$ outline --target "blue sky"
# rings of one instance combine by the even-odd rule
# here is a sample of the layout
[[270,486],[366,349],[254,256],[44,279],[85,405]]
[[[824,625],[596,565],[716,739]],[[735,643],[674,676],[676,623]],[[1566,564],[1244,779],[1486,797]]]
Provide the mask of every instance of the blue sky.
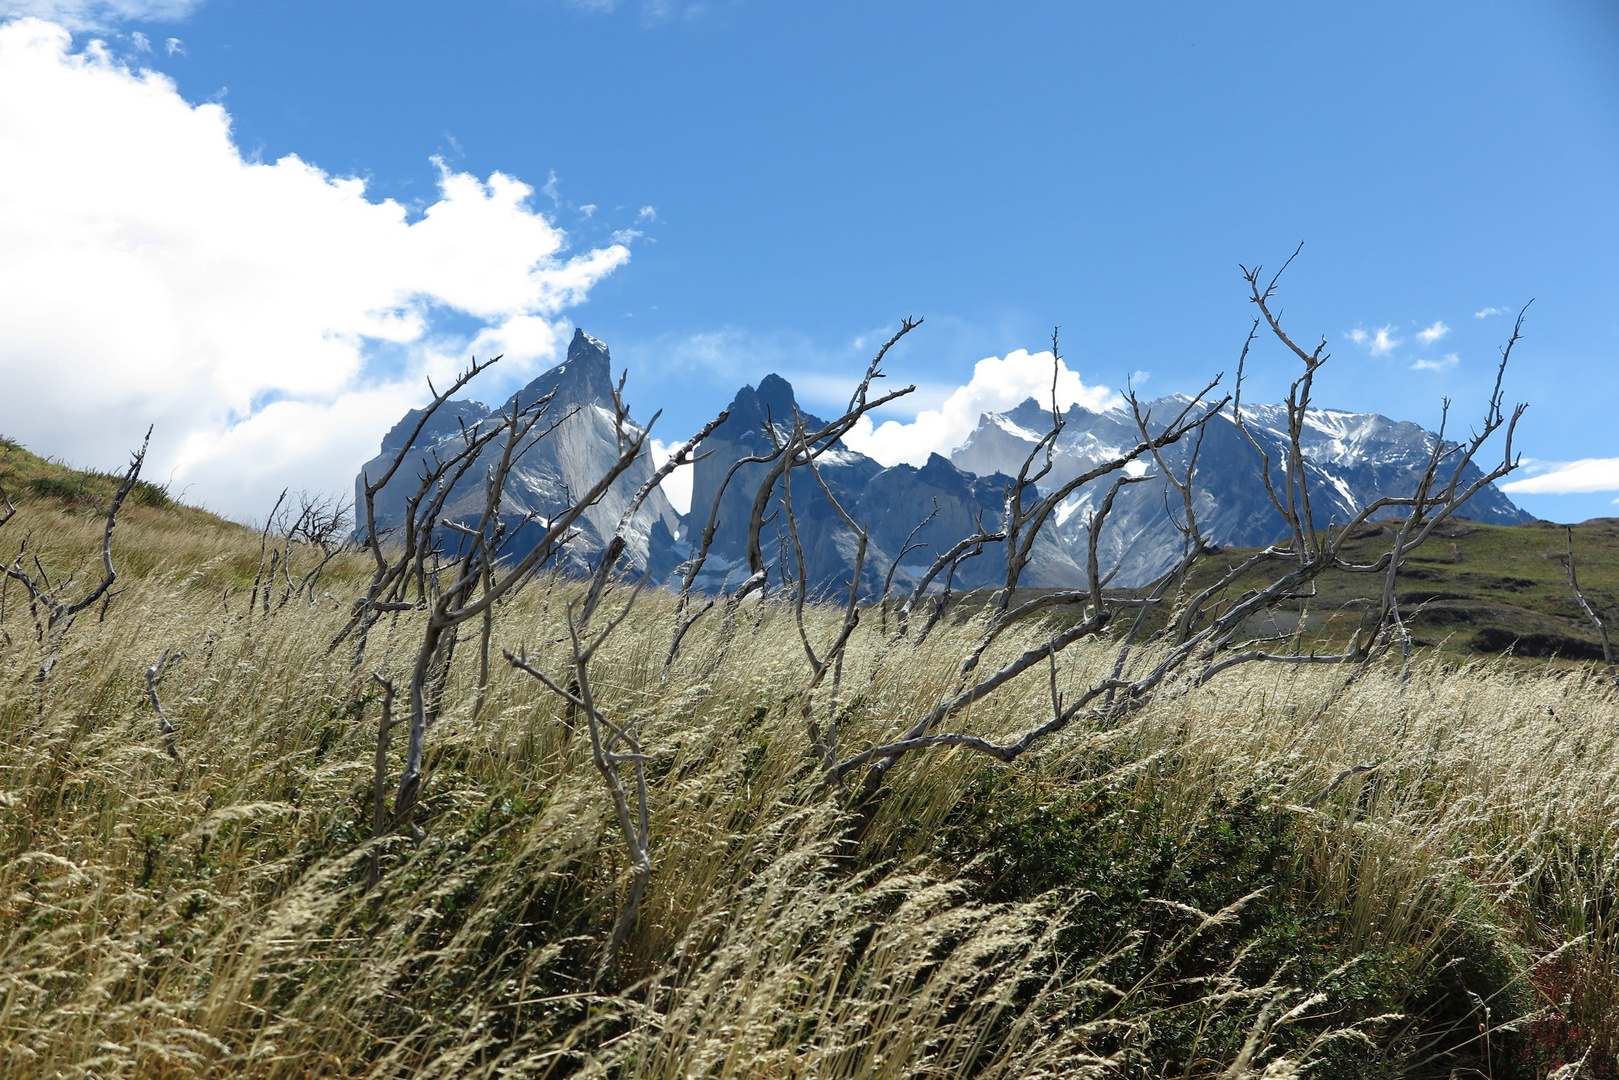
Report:
[[[890,366],[894,377],[923,385],[901,422],[971,380],[977,360],[1041,348],[1060,323],[1068,363],[1090,387],[1186,390],[1233,366],[1250,316],[1237,263],[1279,265],[1301,240],[1306,247],[1283,285],[1288,323],[1304,338],[1325,334],[1335,358],[1319,382],[1319,403],[1435,424],[1445,395],[1464,425],[1478,415],[1511,314],[1534,297],[1506,394],[1531,403],[1518,444],[1537,463],[1598,462],[1568,471],[1541,464],[1543,493],[1514,492],[1521,506],[1556,521],[1619,514],[1619,303],[1619,13],[1600,3],[1131,4],[764,0],[434,3],[139,0],[0,0],[0,13],[49,17],[73,31],[67,61],[100,38],[113,69],[161,71],[184,103],[221,105],[245,160],[270,164],[293,154],[328,177],[359,177],[368,201],[397,200],[410,223],[447,198],[444,177],[507,175],[534,188],[525,210],[561,232],[553,270],[578,274],[566,302],[514,299],[498,311],[468,311],[451,284],[419,286],[421,333],[381,344],[353,319],[324,333],[356,342],[365,362],[344,387],[443,365],[400,357],[430,338],[442,347],[517,341],[516,316],[587,327],[628,367],[638,416],[663,406],[660,435],[676,439],[770,369],[786,373],[813,407],[828,405],[902,314],[928,319]],[[230,509],[227,439],[193,431],[167,460],[205,501]],[[247,396],[209,404],[232,424],[288,396],[333,401],[340,385],[285,387],[231,377]],[[86,459],[114,451],[36,422],[25,434],[37,450]],[[289,452],[283,461],[258,442],[233,451],[318,479],[351,471]],[[1252,372],[1255,398],[1278,398],[1294,369],[1268,350]],[[347,424],[376,427],[397,393],[341,414]],[[615,251],[587,270],[567,270],[569,254]],[[555,344],[531,335],[535,364]],[[387,274],[358,255],[356,276]],[[504,337],[477,334],[503,319]]]

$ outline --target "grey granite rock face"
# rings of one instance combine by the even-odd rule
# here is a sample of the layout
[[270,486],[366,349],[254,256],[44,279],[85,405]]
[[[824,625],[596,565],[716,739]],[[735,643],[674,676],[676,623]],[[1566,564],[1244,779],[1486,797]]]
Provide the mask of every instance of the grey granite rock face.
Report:
[[[1033,399],[1003,414],[987,414],[949,460],[935,453],[922,467],[887,467],[838,443],[818,459],[818,471],[835,498],[868,531],[869,542],[859,588],[866,598],[878,594],[891,568],[897,590],[908,590],[938,555],[977,528],[999,529],[1010,479],[1052,420]],[[577,330],[564,363],[542,374],[507,401],[504,410],[553,394],[547,413],[508,481],[504,515],[513,525],[530,511],[547,520],[597,481],[616,459],[608,347]],[[799,410],[790,383],[774,374],[737,392],[728,419],[706,442],[694,470],[691,512],[682,520],[659,491],[646,502],[628,537],[627,563],[662,582],[692,554],[727,474],[743,458],[771,453],[772,438],[785,439],[797,414],[813,431],[825,422]],[[1368,501],[1412,493],[1437,437],[1419,426],[1374,415],[1314,410],[1303,437],[1317,525],[1346,521]],[[1208,423],[1198,456],[1196,508],[1204,534],[1216,545],[1259,546],[1281,538],[1284,527],[1264,493],[1264,460],[1226,414]],[[780,511],[790,497],[811,592],[828,597],[848,589],[859,543],[811,472],[801,467],[773,491],[761,545],[778,587],[787,519]],[[1145,585],[1174,563],[1182,542],[1170,512],[1178,512],[1178,496],[1161,480],[1124,488],[1097,542],[1102,567],[1118,567],[1114,585]],[[1108,487],[1104,478],[1067,499],[1037,542],[1022,585],[1067,589],[1084,585],[1089,515]],[[1038,485],[1048,491],[1134,445],[1140,439],[1133,416],[1122,410],[1094,412],[1075,406],[1066,415],[1051,471]],[[708,590],[745,580],[747,521],[767,465],[742,464],[720,503],[713,547],[698,584]],[[591,567],[632,495],[654,470],[645,451],[598,505],[585,512],[566,558],[575,571]],[[500,413],[474,400],[447,402],[417,440],[412,458],[453,451],[466,430],[497,423]],[[1279,483],[1287,433],[1283,406],[1245,406],[1245,416]],[[1005,581],[1005,545],[994,544],[961,565],[952,584],[959,589],[994,587]],[[377,499],[378,519],[385,528],[398,525],[419,473],[411,461]],[[1492,486],[1477,494],[1464,512],[1480,521],[1510,525],[1530,519]],[[482,461],[453,492],[445,516],[459,522],[475,521],[483,506]],[[421,414],[411,412],[382,439],[382,454],[364,470],[374,476],[390,462]],[[1176,395],[1149,403],[1149,430],[1157,434],[1189,401]],[[1183,471],[1193,446],[1190,438],[1163,451],[1170,466]],[[544,526],[531,524],[511,544],[517,556],[538,539]],[[937,506],[938,512],[912,539],[915,548],[900,556],[910,534]],[[1482,475],[1471,465],[1461,476],[1464,485]]]
[[[1347,521],[1363,506],[1379,498],[1412,495],[1438,437],[1415,424],[1395,421],[1379,415],[1312,409],[1301,440],[1311,485],[1313,515],[1318,526]],[[1264,461],[1226,413],[1210,419],[1198,456],[1195,506],[1203,533],[1216,545],[1260,546],[1282,538],[1286,527],[1270,504],[1264,488]],[[1124,489],[1098,538],[1102,566],[1118,565],[1117,585],[1145,585],[1174,564],[1182,541],[1165,505],[1179,509],[1179,497],[1166,482],[1148,482]],[[1005,414],[983,416],[969,440],[951,456],[957,465],[1014,472],[1050,423],[1050,413],[1031,399]],[[1057,483],[1139,442],[1134,417],[1121,409],[1097,413],[1075,406],[1066,415],[1052,476]],[[1273,481],[1280,486],[1288,436],[1284,405],[1244,406],[1244,420],[1269,459]],[[1057,530],[1075,555],[1086,550],[1088,514],[1106,489],[1100,481],[1072,497],[1062,508]],[[1492,524],[1518,524],[1531,519],[1492,485],[1479,492],[1462,510],[1469,518]],[[1181,394],[1148,403],[1149,429],[1156,435],[1190,400]],[[1184,470],[1193,446],[1189,438],[1164,450],[1164,458],[1178,473]],[[1462,470],[1462,487],[1482,476],[1477,466]],[[1400,517],[1399,508],[1389,508],[1381,517]]]
[[[914,546],[893,574],[897,590],[915,582],[938,555],[975,530],[979,517],[990,530],[999,526],[1008,477],[970,475],[936,454],[920,469],[904,464],[888,468],[838,443],[817,460],[817,469],[838,502],[869,534],[860,592],[867,597],[877,595],[911,532],[931,514],[936,502],[940,512],[911,540]],[[774,424],[779,439],[789,434],[796,405],[790,384],[771,374],[756,387],[744,386],[730,406],[730,417],[703,446],[708,455],[695,466],[692,503],[683,534],[695,540],[707,525],[720,486],[735,463],[748,456],[769,453],[773,445],[766,425]],[[769,510],[777,515],[761,537],[767,561],[778,563],[787,518],[780,512],[790,497],[811,593],[827,596],[848,590],[859,544],[808,468],[791,472],[786,492],[777,487]],[[709,589],[746,579],[746,535],[753,502],[767,465],[744,464],[721,500],[712,552],[700,580]],[[982,587],[1004,577],[1004,554],[987,548],[985,554],[964,563],[954,582],[957,588]],[[1061,543],[1049,538],[1040,548],[1040,567],[1030,578],[1064,579],[1080,572]],[[812,430],[825,422],[800,412]],[[773,587],[781,583],[779,571],[772,578]]]
[[[518,529],[510,550],[519,557],[544,535],[545,523],[569,505],[572,497],[591,488],[618,458],[611,402],[612,385],[609,352],[605,344],[576,329],[565,362],[539,376],[505,402],[506,411],[553,394],[543,417],[522,447],[505,489],[502,517],[513,528],[531,511],[541,519]],[[422,461],[435,451],[447,457],[461,444],[463,422],[468,429],[497,423],[499,414],[474,400],[446,402],[417,439],[410,459],[376,499],[378,522],[383,529],[397,527],[403,520],[405,503],[418,486]],[[634,493],[655,471],[646,449],[576,525],[579,535],[570,545],[565,558],[578,570],[593,564]],[[625,556],[632,566],[662,578],[672,569],[677,553],[678,516],[661,491],[654,491],[632,525]],[[462,524],[476,523],[483,509],[485,466],[499,460],[501,449],[497,439],[452,491],[443,517]],[[357,504],[363,499],[364,477],[384,472],[421,415],[413,411],[384,437],[381,454],[366,465],[356,482]]]

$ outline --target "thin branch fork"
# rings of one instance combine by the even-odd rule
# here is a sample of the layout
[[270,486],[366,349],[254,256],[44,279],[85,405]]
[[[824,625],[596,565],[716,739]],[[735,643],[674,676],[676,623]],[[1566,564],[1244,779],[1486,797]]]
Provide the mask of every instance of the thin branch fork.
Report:
[[853,392],[846,413],[794,443],[800,448],[789,454],[788,445],[771,430],[772,452],[747,456],[734,462],[718,486],[696,552],[687,565],[681,587],[682,611],[711,553],[726,492],[744,467],[751,465],[770,465],[757,490],[750,511],[746,547],[749,576],[727,597],[729,609],[756,590],[766,587],[768,580],[760,534],[767,521],[770,503],[776,486],[787,469],[804,465],[804,459],[823,455],[854,427],[861,416],[915,391],[914,384],[873,399],[869,392],[873,380],[885,377],[880,368],[885,356],[898,342],[923,323],[921,318],[904,318],[898,331],[879,348]]
[[178,729],[170,722],[159,698],[158,685],[165,667],[185,655],[179,649],[167,648],[154,664],[145,669],[145,680],[148,700],[157,718],[159,731],[164,737],[166,754],[183,767],[185,763],[177,745]]
[[723,410],[707,423],[692,437],[675,450],[664,464],[657,469],[637,491],[625,508],[592,578],[581,616],[581,625],[587,625],[594,613],[607,581],[626,546],[625,538],[636,516],[653,491],[659,488],[676,468],[693,463],[695,450],[717,429],[729,419],[729,410]]
[[915,541],[916,536],[940,514],[941,508],[936,496],[932,499],[933,507],[930,513],[911,530],[890,563],[879,599],[883,628],[886,633],[887,626],[888,599],[892,591],[894,578],[905,557],[911,552],[929,546]]
[[[1076,491],[1099,478],[1122,470],[1132,462],[1174,443],[1207,424],[1230,400],[1229,396],[1212,405],[1206,400],[1221,380],[1215,378],[1169,422],[1158,436],[1144,439],[1133,448],[1078,475],[1038,500],[1028,510],[1023,509],[1021,482],[1014,482],[1008,489],[1005,529],[1008,537],[1006,581],[994,602],[997,611],[1004,610],[1010,603],[1022,574],[1032,556],[1033,547],[1046,522],[1060,504]],[[1036,448],[1024,463],[1023,473],[1027,473]],[[1193,415],[1200,405],[1205,407],[1200,415]]]
[[[825,768],[836,763],[838,728],[838,701],[844,657],[851,637],[860,622],[859,596],[870,534],[844,509],[812,458],[807,462],[811,474],[836,512],[857,539],[857,549],[841,624],[836,636],[827,648],[823,657],[817,658],[804,627],[801,611],[807,584],[789,500],[784,502],[795,549],[799,550],[799,585],[796,601],[797,621],[804,648],[811,667],[810,677],[800,693],[801,709],[812,742],[821,753]],[[833,672],[833,681],[827,708],[827,725],[824,734],[813,720],[814,694],[829,670]]]
[[[11,565],[0,565],[6,577],[19,582],[28,593],[33,607],[43,609],[46,613],[41,635],[50,636],[81,612],[98,602],[109,592],[117,577],[112,555],[112,539],[121,507],[137,482],[148,448],[153,428],[149,427],[140,448],[132,457],[124,478],[115,492],[107,513],[101,547],[102,579],[76,602],[63,599],[56,595],[71,582],[71,578],[53,587],[36,558],[34,564],[41,580],[37,581],[22,568],[21,551]],[[7,511],[5,520],[9,520],[16,510],[6,499]]]
[[[604,715],[595,700],[588,669],[591,654],[627,616],[636,596],[632,595],[629,602],[587,648],[581,639],[579,622],[570,604],[568,625],[572,654],[570,666],[571,682],[566,688],[532,664],[524,653],[502,652],[511,667],[530,675],[584,716],[594,765],[601,776],[619,821],[631,869],[631,882],[618,919],[594,976],[598,984],[615,963],[619,951],[638,919],[639,908],[653,869],[650,853],[650,818],[645,765],[648,761],[634,724],[615,725]],[[634,807],[619,768],[623,765],[631,766],[634,790]],[[614,751],[619,742],[625,743],[628,753]],[[612,733],[603,739],[603,728]]]
[[[1008,762],[1079,719],[1108,725],[1145,706],[1167,688],[1190,689],[1236,667],[1257,662],[1293,664],[1358,663],[1364,668],[1404,632],[1393,583],[1403,558],[1424,543],[1473,496],[1518,466],[1511,442],[1523,405],[1507,413],[1500,398],[1504,368],[1521,333],[1522,313],[1503,352],[1484,424],[1464,443],[1447,442],[1443,424],[1412,495],[1380,499],[1360,508],[1347,526],[1318,528],[1314,520],[1304,441],[1316,371],[1326,362],[1325,341],[1308,352],[1288,335],[1271,303],[1279,274],[1261,285],[1258,268],[1243,270],[1259,313],[1243,346],[1235,393],[1194,417],[1185,409],[1155,438],[1139,402],[1132,402],[1142,441],[1133,452],[1084,475],[1081,484],[1149,454],[1180,497],[1181,514],[1170,518],[1183,535],[1182,557],[1138,599],[1135,622],[1119,646],[1112,673],[1066,703],[1056,686],[1056,655],[1076,641],[1105,631],[1114,613],[1130,604],[1105,594],[1095,545],[1114,495],[1136,477],[1120,477],[1090,524],[1089,589],[1042,597],[1012,608],[1010,592],[1055,499],[1048,495],[1025,509],[1020,492],[1009,490],[1007,503],[1008,585],[980,643],[963,667],[964,677],[1007,626],[1054,603],[1089,601],[1087,618],[1029,648],[925,714],[896,737],[867,748],[827,770],[836,783],[863,768],[850,835],[856,839],[872,819],[884,775],[909,752],[933,747],[961,746]],[[1291,536],[1230,567],[1215,583],[1189,596],[1183,591],[1192,568],[1209,550],[1198,526],[1193,481],[1202,434],[1211,416],[1231,403],[1236,424],[1261,457],[1267,494]],[[1253,640],[1226,654],[1247,620],[1287,602],[1309,600],[1317,577],[1331,569],[1385,575],[1383,594],[1372,613],[1381,633],[1332,655],[1302,655],[1258,648]],[[1305,366],[1288,393],[1286,444],[1280,485],[1271,476],[1271,460],[1240,409],[1246,361],[1261,323]],[[1052,716],[1007,743],[939,729],[950,717],[1041,664],[1050,666]],[[1344,546],[1359,526],[1380,510],[1396,506],[1408,508],[1390,551],[1363,565],[1347,558]],[[1176,601],[1164,628],[1152,636],[1168,649],[1132,671],[1133,649],[1151,611],[1173,593]],[[1505,435],[1500,463],[1464,484],[1463,474],[1495,434]],[[1232,595],[1233,588],[1251,572],[1278,561],[1290,566],[1268,583]],[[1173,439],[1197,432],[1183,472],[1173,469],[1162,451]],[[1020,478],[1044,476],[1052,437],[1049,433],[1026,458]]]

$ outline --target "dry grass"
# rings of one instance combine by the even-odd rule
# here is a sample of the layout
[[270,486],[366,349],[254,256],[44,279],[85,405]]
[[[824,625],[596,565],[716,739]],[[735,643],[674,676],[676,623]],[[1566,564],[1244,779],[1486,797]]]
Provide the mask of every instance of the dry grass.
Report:
[[[1012,770],[958,750],[905,760],[859,852],[844,851],[792,695],[807,673],[788,612],[749,606],[731,634],[703,622],[663,680],[673,600],[647,595],[593,670],[608,715],[638,718],[652,761],[654,881],[612,982],[589,985],[626,874],[616,823],[584,747],[566,742],[557,706],[531,680],[500,670],[482,717],[471,719],[471,664],[458,668],[432,746],[419,817],[427,839],[368,840],[374,690],[325,647],[343,621],[338,599],[249,616],[241,593],[257,562],[256,538],[239,529],[204,530],[154,514],[120,523],[121,593],[102,622],[84,614],[45,684],[26,609],[9,596],[0,661],[0,1071],[6,1077],[598,1076],[617,1077],[1447,1076],[1530,1075],[1581,1057],[1593,1077],[1613,1063],[1619,707],[1612,690],[1580,672],[1433,663],[1403,684],[1395,673],[1244,669],[1193,694],[1163,699],[1116,731],[1070,731]],[[847,746],[875,738],[938,701],[975,628],[969,622],[910,649],[862,628],[849,656]],[[500,613],[496,641],[558,670],[567,582],[539,581]],[[65,569],[94,550],[98,521],[32,504],[10,526]],[[978,704],[965,724],[983,734],[1011,732],[1050,708],[1042,675]],[[184,650],[161,687],[186,763],[170,760],[144,695],[143,670],[170,646]],[[367,671],[404,667],[417,633],[408,615],[374,632]],[[1066,655],[1061,678],[1078,686],[1110,661],[1103,642]],[[372,847],[382,849],[383,878],[364,888]],[[1344,768],[1369,764],[1313,805]],[[327,587],[345,600],[352,564]]]

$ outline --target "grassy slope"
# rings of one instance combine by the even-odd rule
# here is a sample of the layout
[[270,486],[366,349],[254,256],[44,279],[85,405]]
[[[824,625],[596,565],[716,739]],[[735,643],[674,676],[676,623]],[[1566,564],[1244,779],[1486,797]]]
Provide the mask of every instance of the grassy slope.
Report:
[[[650,594],[596,664],[597,697],[615,718],[639,722],[651,754],[655,878],[621,968],[594,990],[588,975],[611,924],[625,867],[616,825],[589,757],[533,683],[498,670],[484,714],[471,715],[473,662],[464,649],[432,747],[419,844],[366,840],[376,690],[326,647],[345,610],[337,599],[248,614],[239,597],[258,564],[258,537],[238,527],[150,505],[132,508],[116,539],[123,590],[103,620],[75,625],[50,680],[35,682],[41,653],[24,609],[9,604],[0,639],[0,1068],[5,1077],[598,1076],[1241,1076],[1307,1059],[1315,1077],[1533,1076],[1585,1054],[1592,1076],[1612,1076],[1619,1036],[1614,978],[1619,902],[1619,697],[1583,672],[1497,662],[1423,665],[1409,684],[1381,669],[1347,685],[1341,672],[1251,669],[1155,706],[1120,730],[1071,732],[1010,770],[957,750],[905,762],[862,849],[841,853],[792,694],[807,672],[790,613],[766,603],[735,623],[701,622],[664,679],[671,602]],[[939,699],[975,628],[969,620],[911,650],[862,627],[845,674],[845,746],[856,748]],[[0,534],[7,545],[26,534],[52,567],[90,573],[102,524],[87,505],[36,496]],[[496,641],[558,671],[566,583],[541,582],[502,612]],[[980,702],[966,725],[999,737],[1047,711],[1045,675]],[[171,645],[185,650],[161,688],[185,764],[169,760],[143,692],[142,670]],[[367,666],[398,677],[417,633],[409,614],[374,639]],[[1070,691],[1109,667],[1103,644],[1066,653],[1059,678]],[[327,585],[340,598],[364,568],[352,563]],[[385,867],[377,889],[363,887],[372,849]],[[1372,763],[1311,807],[1347,765]],[[809,632],[827,639],[835,618],[815,610]]]
[[[1448,654],[1514,652],[1518,656],[1600,659],[1598,632],[1575,603],[1563,569],[1568,540],[1563,527],[1544,522],[1508,527],[1458,521],[1445,524],[1429,543],[1404,559],[1397,594],[1418,643],[1437,647]],[[1599,613],[1619,614],[1619,519],[1596,519],[1573,527],[1574,549],[1582,590]],[[1307,631],[1323,643],[1347,639],[1359,623],[1365,598],[1382,590],[1381,576],[1331,573],[1319,580],[1320,595],[1310,603]],[[1370,563],[1388,549],[1395,535],[1390,525],[1367,526],[1346,546],[1349,559]],[[1194,585],[1212,581],[1250,552],[1230,548],[1204,562],[1194,578]]]
[[[261,568],[260,535],[241,525],[172,499],[163,488],[139,480],[119,513],[114,543],[117,569],[125,578],[164,575],[185,580],[187,588],[214,594],[229,606],[233,595],[247,592]],[[80,469],[40,457],[6,439],[0,437],[0,489],[20,510],[19,517],[0,536],[0,556],[10,562],[23,538],[28,539],[26,565],[37,555],[50,579],[100,580],[99,550],[106,510],[123,476]],[[350,586],[368,571],[358,559],[334,561],[326,577],[328,585]]]
[[[123,476],[77,469],[57,461],[39,457],[12,440],[0,436],[0,491],[5,491],[14,499],[46,499],[70,506],[91,507],[104,506],[119,486]],[[174,502],[161,487],[139,480],[131,496],[132,505],[173,511],[194,523],[210,516]]]
[[[31,554],[39,556],[53,581],[70,573],[91,574],[108,505],[123,476],[83,470],[37,456],[11,441],[0,437],[0,489],[22,512],[3,535],[13,548],[24,535],[43,534],[28,546]],[[116,545],[122,572],[142,576],[161,566],[171,571],[182,569],[202,571],[210,587],[224,588],[251,581],[259,562],[255,535],[244,527],[171,499],[162,488],[140,480],[126,501],[118,521]],[[256,542],[250,553],[248,545],[250,537]],[[8,562],[15,551],[4,552]]]

